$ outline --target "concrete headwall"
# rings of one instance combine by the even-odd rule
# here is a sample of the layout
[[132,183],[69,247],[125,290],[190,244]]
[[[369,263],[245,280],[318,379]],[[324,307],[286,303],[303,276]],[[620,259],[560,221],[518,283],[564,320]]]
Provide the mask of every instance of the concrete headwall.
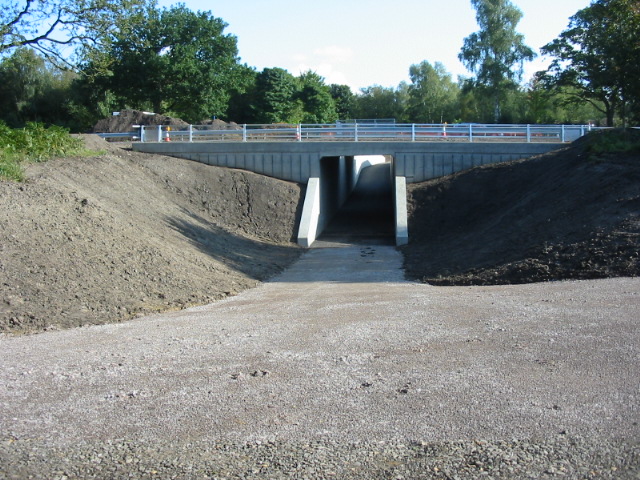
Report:
[[409,184],[445,175],[476,166],[528,157],[560,148],[563,144],[554,143],[478,142],[474,143],[441,141],[443,142],[240,142],[148,143],[134,143],[133,148],[137,151],[180,157],[212,165],[243,169],[294,182],[305,183],[312,177],[320,177],[320,159],[324,157],[351,157],[365,155],[390,155],[394,157],[395,175],[406,177]]
[[361,165],[355,160],[355,156],[380,155],[393,156],[393,165],[391,170],[396,231],[396,245],[408,243],[406,195],[406,184],[430,179],[451,174],[477,166],[529,157],[559,148],[563,144],[553,143],[479,142],[473,143],[440,141],[442,142],[251,142],[226,143],[222,142],[196,143],[133,143],[134,150],[188,159],[211,165],[242,169],[289,181],[308,184],[298,236],[298,244],[308,247],[312,244],[347,198],[357,181]]

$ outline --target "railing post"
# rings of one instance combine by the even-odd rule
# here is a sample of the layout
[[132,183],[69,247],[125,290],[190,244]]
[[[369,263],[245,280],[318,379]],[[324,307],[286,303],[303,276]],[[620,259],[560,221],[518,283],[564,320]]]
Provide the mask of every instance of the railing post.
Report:
[[357,142],[358,142],[358,124],[356,123],[354,123],[354,141]]
[[561,142],[564,143],[565,143],[566,139],[565,130],[565,126],[563,123],[561,126]]
[[144,125],[140,125],[140,141],[141,143],[145,143],[145,129]]
[[416,123],[412,124],[412,134],[411,141],[414,142],[415,142],[416,139],[415,134],[416,133],[415,130],[415,124]]
[[245,142],[247,141],[247,125],[245,124],[243,124],[242,129],[242,141]]
[[471,122],[469,125],[469,142],[472,143],[473,141],[473,130]]
[[296,128],[296,138],[298,142],[301,142],[302,140],[302,125],[300,124],[298,124]]
[[585,130],[584,125],[581,125],[581,136],[584,136],[585,134]]
[[527,143],[531,143],[531,133],[530,124],[527,124],[526,129]]
[[193,142],[193,129],[191,124],[189,124],[188,129],[189,137],[189,141],[190,143]]

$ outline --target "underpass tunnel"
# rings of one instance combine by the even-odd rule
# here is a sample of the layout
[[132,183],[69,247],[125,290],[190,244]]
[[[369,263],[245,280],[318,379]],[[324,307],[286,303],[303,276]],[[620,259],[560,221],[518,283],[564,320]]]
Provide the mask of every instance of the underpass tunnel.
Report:
[[320,180],[325,218],[319,229],[319,241],[347,242],[351,243],[361,241],[394,244],[395,230],[393,184],[393,162],[390,156],[375,155],[377,156],[328,157],[321,159],[321,175]]

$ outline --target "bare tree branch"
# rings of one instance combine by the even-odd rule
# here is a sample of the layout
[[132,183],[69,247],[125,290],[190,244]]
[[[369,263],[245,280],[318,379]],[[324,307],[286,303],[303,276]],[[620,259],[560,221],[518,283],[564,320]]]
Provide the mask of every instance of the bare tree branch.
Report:
[[103,43],[121,23],[121,19],[126,17],[137,8],[143,7],[148,4],[154,4],[155,0],[24,0],[24,3],[12,2],[0,11],[0,55],[10,50],[23,46],[35,48],[50,59],[55,59],[57,63],[69,64],[70,47],[85,47],[89,44],[94,46]]

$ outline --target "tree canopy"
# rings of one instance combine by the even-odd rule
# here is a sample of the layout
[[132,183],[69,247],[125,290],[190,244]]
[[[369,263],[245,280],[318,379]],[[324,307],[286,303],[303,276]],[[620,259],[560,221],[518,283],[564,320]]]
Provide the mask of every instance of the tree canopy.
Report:
[[[508,0],[471,0],[480,29],[465,38],[459,57],[474,76],[455,80],[441,63],[425,60],[409,67],[410,82],[402,82],[396,87],[372,85],[355,93],[346,85],[327,85],[324,78],[310,70],[296,76],[278,66],[261,70],[240,63],[236,37],[225,32],[226,23],[209,12],[193,12],[183,4],[159,9],[156,0],[8,0],[0,13],[0,119],[15,127],[34,120],[68,126],[76,130],[86,130],[113,111],[128,108],[153,111],[181,118],[195,124],[213,117],[244,123],[329,123],[336,120],[393,118],[398,123],[483,122],[526,123],[617,123],[640,119],[640,5],[637,0],[597,0],[571,17],[569,28],[543,50],[555,58],[550,68],[523,86],[522,81],[523,63],[535,56],[516,29],[523,13]],[[64,65],[74,68],[62,70],[56,68]]]
[[302,122],[313,124],[329,123],[338,119],[335,102],[331,94],[330,88],[324,82],[324,78],[312,71],[308,71],[299,76],[300,88],[298,96],[302,102],[304,111]]
[[212,116],[220,116],[225,114],[235,77],[240,73],[236,36],[223,34],[227,24],[209,12],[194,12],[181,5],[167,9],[149,8],[142,17],[125,32],[117,32],[110,46],[99,55],[95,55],[85,71],[88,79],[98,87],[112,92],[126,104],[139,108],[147,106],[156,112],[178,114],[188,121],[199,121]]
[[255,120],[259,123],[299,123],[302,119],[302,105],[297,96],[298,86],[296,78],[287,71],[281,68],[266,68],[257,75],[252,108]]
[[589,102],[605,114],[609,126],[614,125],[614,117],[617,112],[625,124],[630,117],[640,121],[640,41],[640,4],[635,0],[597,0],[588,7],[581,10],[571,17],[568,28],[555,40],[543,47],[543,52],[555,57],[549,69],[541,77],[550,86],[562,87],[570,89],[574,101]]
[[0,11],[0,54],[19,47],[29,46],[51,61],[70,66],[73,50],[80,45],[85,47],[99,45],[113,32],[121,28],[136,9],[145,4],[145,0],[11,0],[4,2]]
[[508,0],[470,0],[476,11],[476,18],[480,30],[465,38],[459,57],[462,62],[469,70],[475,74],[474,87],[484,90],[494,99],[494,121],[499,121],[502,103],[506,91],[516,88],[522,77],[524,61],[533,59],[535,55],[534,51],[524,43],[524,36],[516,32],[516,27],[522,17],[522,12]]
[[410,66],[409,75],[412,83],[409,87],[409,111],[413,121],[423,123],[434,123],[453,122],[458,116],[457,100],[459,93],[459,87],[452,79],[442,63],[437,62],[432,66],[428,61],[424,61],[419,64]]

